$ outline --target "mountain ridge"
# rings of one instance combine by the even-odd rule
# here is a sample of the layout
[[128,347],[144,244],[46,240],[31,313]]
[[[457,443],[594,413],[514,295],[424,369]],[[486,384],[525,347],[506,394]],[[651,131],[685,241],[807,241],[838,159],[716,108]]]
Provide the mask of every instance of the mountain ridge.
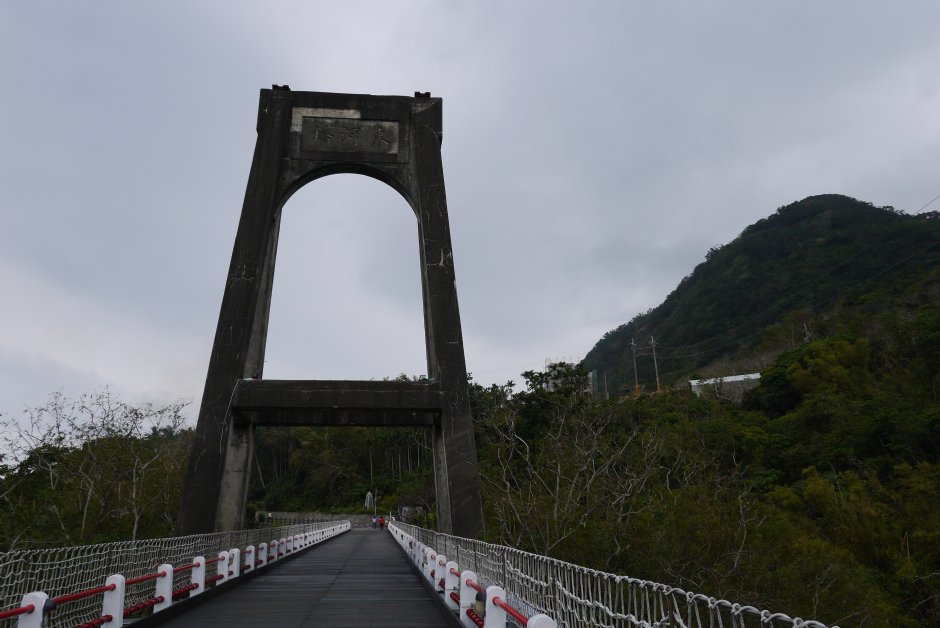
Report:
[[[692,376],[713,376],[760,370],[776,357],[813,335],[839,333],[852,311],[892,307],[938,280],[928,278],[940,264],[940,214],[933,212],[909,215],[888,206],[880,207],[843,195],[823,193],[780,207],[774,213],[744,228],[739,236],[727,244],[710,248],[704,261],[679,282],[663,303],[606,333],[587,354],[582,365],[606,376],[611,392],[632,387],[634,377],[631,338],[637,342],[637,379],[649,389],[655,378],[648,340],[655,336],[660,379],[667,384]],[[879,295],[886,300],[879,304],[873,295]]]

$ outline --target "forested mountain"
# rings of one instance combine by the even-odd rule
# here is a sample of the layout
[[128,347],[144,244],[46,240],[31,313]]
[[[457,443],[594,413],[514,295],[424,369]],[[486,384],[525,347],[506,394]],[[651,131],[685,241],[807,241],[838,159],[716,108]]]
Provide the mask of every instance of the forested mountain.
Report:
[[[667,387],[662,395],[627,395],[604,402],[539,386],[538,374],[528,374],[528,390],[515,394],[490,388],[494,410],[485,410],[478,435],[489,482],[485,501],[489,523],[499,525],[499,539],[599,568],[664,582],[847,626],[936,626],[940,608],[940,215],[934,212],[912,216],[838,195],[823,195],[791,204],[749,227],[731,243],[709,251],[705,260],[658,306],[603,336],[582,364],[605,374],[612,393],[631,391],[634,383],[632,339],[638,344],[638,378],[648,392],[654,383],[653,362],[646,347],[650,336],[656,336],[660,375]],[[761,371],[760,385],[745,396],[743,407],[690,394],[685,378]],[[532,489],[558,480],[556,492]]]
[[[845,626],[936,626],[940,611],[940,216],[936,212],[912,216],[838,195],[805,198],[746,228],[732,243],[709,251],[705,260],[658,306],[604,336],[582,363],[605,374],[612,393],[633,391],[633,338],[638,343],[638,379],[649,392],[655,383],[648,337],[656,336],[663,395],[623,395],[604,402],[582,394],[577,373],[527,374],[524,392],[494,386],[478,396],[478,426],[488,534],[506,543],[616,573],[624,573]],[[690,393],[685,378],[761,371],[760,385],[745,396],[743,407]]]
[[608,332],[585,357],[584,366],[606,375],[611,393],[634,384],[631,339],[636,341],[638,378],[648,391],[655,380],[649,340],[655,336],[660,375],[665,385],[696,375],[706,377],[760,371],[775,357],[805,341],[838,333],[849,320],[894,308],[913,306],[938,284],[936,269],[940,268],[940,220],[936,211],[913,216],[839,195],[819,195],[779,208],[774,214],[746,228],[733,242],[707,251],[706,260],[685,277],[661,305]]

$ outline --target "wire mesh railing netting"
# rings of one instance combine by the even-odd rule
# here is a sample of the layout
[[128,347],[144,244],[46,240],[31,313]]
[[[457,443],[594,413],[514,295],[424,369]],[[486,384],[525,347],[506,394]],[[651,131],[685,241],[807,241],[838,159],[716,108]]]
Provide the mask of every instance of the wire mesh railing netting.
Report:
[[[0,610],[18,607],[24,594],[35,591],[45,592],[51,598],[103,585],[108,576],[120,573],[128,579],[152,573],[162,564],[170,563],[173,567],[190,564],[197,555],[212,559],[221,551],[236,548],[241,549],[334,526],[337,522],[314,523],[176,537],[107,543],[92,545],[32,550],[17,550],[0,553]],[[97,618],[101,610],[101,596],[93,596],[57,607],[49,619],[48,628],[72,625]],[[153,582],[127,587],[125,602],[127,607],[153,597]],[[174,574],[173,590],[189,584],[191,571],[185,570]],[[15,625],[16,619],[0,620],[2,628]],[[207,575],[216,573],[214,568],[207,568]]]
[[504,546],[435,532],[396,521],[396,526],[420,542],[457,563],[460,570],[472,570],[485,585],[498,585],[504,589],[511,605],[528,615],[543,613],[555,619],[559,627],[574,628],[585,626],[604,628],[829,628],[824,624],[692,592],[651,581],[603,572]]

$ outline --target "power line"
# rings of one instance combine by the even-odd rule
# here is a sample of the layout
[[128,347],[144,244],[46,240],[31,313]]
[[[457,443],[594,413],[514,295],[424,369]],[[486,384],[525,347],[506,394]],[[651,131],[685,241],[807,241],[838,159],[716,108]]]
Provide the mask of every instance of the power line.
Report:
[[940,199],[940,194],[936,196],[927,203],[924,205],[913,214],[911,215],[918,215],[930,205],[932,204],[939,199]]

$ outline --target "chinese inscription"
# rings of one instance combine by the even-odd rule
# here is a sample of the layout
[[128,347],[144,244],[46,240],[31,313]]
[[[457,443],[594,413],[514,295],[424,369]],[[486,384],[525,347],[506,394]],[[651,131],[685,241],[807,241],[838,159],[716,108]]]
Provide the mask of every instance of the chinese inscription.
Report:
[[399,149],[399,132],[398,121],[361,120],[357,119],[317,117],[303,117],[301,132],[301,150],[309,151],[397,154]]

